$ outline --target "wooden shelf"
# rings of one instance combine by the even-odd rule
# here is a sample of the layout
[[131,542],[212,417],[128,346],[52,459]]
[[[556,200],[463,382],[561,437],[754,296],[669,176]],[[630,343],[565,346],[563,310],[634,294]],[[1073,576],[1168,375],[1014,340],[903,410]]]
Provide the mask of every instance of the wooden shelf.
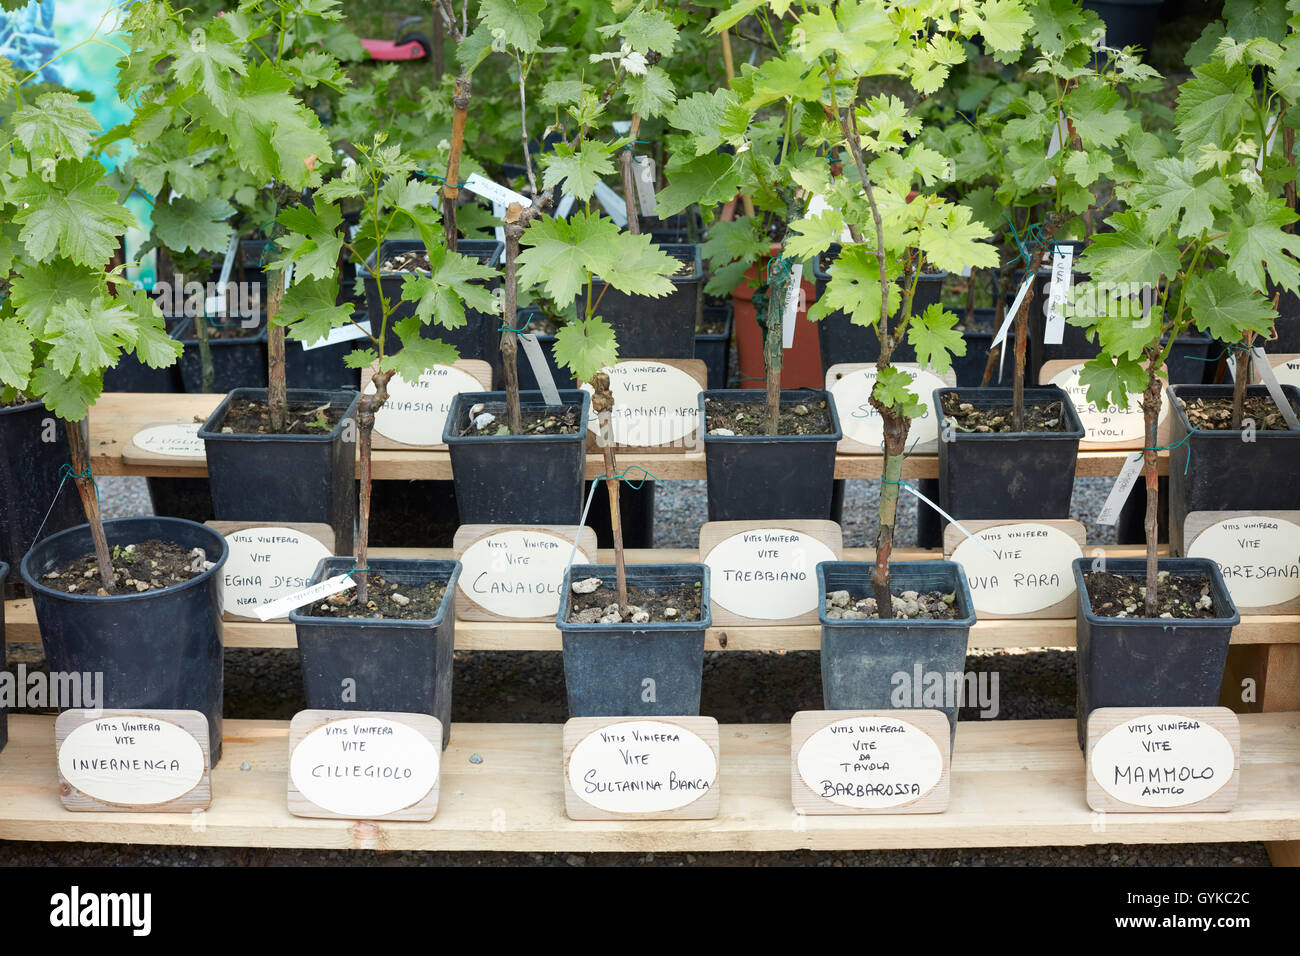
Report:
[[[188,423],[205,420],[224,396],[208,394],[103,393],[91,411],[91,462],[94,473],[100,476],[204,477],[207,469],[202,465],[128,465],[122,459],[122,451],[137,432],[150,425]],[[449,455],[445,452],[376,449],[372,454],[375,479],[450,479],[452,475]],[[619,467],[641,466],[661,480],[705,479],[705,459],[702,451],[676,454],[619,454]],[[1084,452],[1078,453],[1077,476],[1117,476],[1129,451]],[[884,459],[877,455],[838,455],[835,472],[837,478],[880,479]],[[912,479],[938,477],[937,456],[917,454],[905,459],[902,477]],[[588,455],[585,476],[592,478],[605,473],[601,455]],[[1167,474],[1167,453],[1161,453],[1159,461],[1160,474]]]
[[797,817],[790,801],[789,724],[722,725],[721,810],[717,820],[703,821],[572,822],[564,815],[560,726],[529,724],[455,724],[444,756],[439,814],[428,823],[375,823],[296,818],[286,811],[288,724],[284,722],[227,720],[223,758],[213,774],[213,806],[203,814],[71,813],[58,800],[52,717],[13,716],[9,746],[0,754],[0,839],[184,845],[404,850],[631,852],[812,849],[819,850],[1300,840],[1300,713],[1243,715],[1241,784],[1237,807],[1229,813],[1158,814],[1094,814],[1085,803],[1083,760],[1072,720],[963,722],[959,724],[953,762],[951,806],[945,813],[924,815]]

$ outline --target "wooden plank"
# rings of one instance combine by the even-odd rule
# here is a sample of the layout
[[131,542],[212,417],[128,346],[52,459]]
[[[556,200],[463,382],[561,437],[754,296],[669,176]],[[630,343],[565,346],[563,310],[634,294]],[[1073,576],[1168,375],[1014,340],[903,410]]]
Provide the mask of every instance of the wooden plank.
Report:
[[[103,393],[91,412],[91,463],[97,476],[205,477],[206,465],[199,463],[132,465],[122,461],[122,452],[134,434],[148,425],[206,420],[224,396],[208,394]],[[372,455],[375,479],[384,480],[451,479],[450,456],[444,451],[375,449]],[[703,451],[672,455],[622,453],[619,457],[620,466],[642,465],[659,480],[698,480],[706,477]],[[835,472],[836,478],[877,480],[882,476],[883,458],[880,454],[838,455]],[[1076,476],[1117,476],[1127,455],[1123,451],[1080,452],[1076,468]],[[937,458],[932,454],[909,454],[903,462],[903,479],[938,478]],[[586,478],[591,479],[605,473],[602,455],[587,455]],[[1168,474],[1167,452],[1161,452],[1158,459],[1159,473]]]
[[1107,814],[1099,820],[1084,800],[1084,763],[1072,720],[959,722],[952,763],[950,809],[939,814],[801,817],[794,813],[790,797],[790,733],[788,723],[721,726],[721,806],[717,819],[705,821],[569,821],[564,811],[561,726],[528,724],[455,724],[443,758],[442,799],[437,817],[425,824],[293,818],[284,800],[289,752],[287,722],[227,720],[223,757],[213,774],[214,801],[197,827],[188,814],[68,814],[59,803],[53,766],[52,717],[17,715],[10,718],[11,740],[0,756],[0,839],[185,845],[280,846],[325,849],[611,852],[813,850],[1255,841],[1300,841],[1300,713],[1243,716],[1241,786],[1238,803],[1231,813]]
[[[808,611],[780,618],[750,617],[720,603],[717,598],[720,587],[733,591],[740,590],[744,585],[728,584],[716,560],[711,565],[710,557],[721,544],[746,532],[759,531],[795,532],[824,546],[833,560],[841,560],[843,553],[842,531],[837,523],[826,520],[754,520],[705,522],[700,531],[699,561],[710,565],[711,573],[710,605],[713,622],[716,627],[741,626],[755,627],[797,624],[817,625],[818,613],[816,604]],[[812,591],[816,595],[816,559],[806,559],[802,571],[811,579]],[[774,591],[788,589],[790,585],[767,585]],[[740,600],[746,595],[730,594],[733,599]],[[791,560],[786,555],[782,553],[781,560]]]
[[[580,538],[578,526],[502,525],[460,525],[453,539],[452,551],[455,559],[463,561],[468,550],[483,539],[506,532],[531,532],[556,538],[563,541],[561,559],[567,562],[574,539],[578,537],[578,552],[574,559],[576,563],[588,563],[588,557],[594,560],[598,552],[596,534],[590,527],[582,527]],[[558,596],[553,610],[545,616],[508,616],[492,611],[474,598],[473,590],[483,567],[472,567],[467,564],[462,570],[457,589],[456,618],[460,621],[494,621],[512,623],[527,621],[554,621],[558,608]],[[561,567],[557,583],[562,579],[565,570]]]
[[[441,419],[430,422],[440,439],[426,444],[408,444],[381,433],[378,427],[384,409],[380,409],[372,435],[372,450],[425,451],[437,450],[445,452],[446,446],[440,441],[446,416],[441,414]],[[467,375],[478,383],[478,391],[488,392],[492,390],[492,368],[486,361],[475,359],[458,359],[449,367]],[[369,387],[377,366],[377,365],[362,370],[361,384],[363,393],[368,390],[374,392]],[[429,415],[437,419],[439,413],[430,411]],[[444,369],[448,366],[439,366]],[[466,388],[462,391],[471,391]]]

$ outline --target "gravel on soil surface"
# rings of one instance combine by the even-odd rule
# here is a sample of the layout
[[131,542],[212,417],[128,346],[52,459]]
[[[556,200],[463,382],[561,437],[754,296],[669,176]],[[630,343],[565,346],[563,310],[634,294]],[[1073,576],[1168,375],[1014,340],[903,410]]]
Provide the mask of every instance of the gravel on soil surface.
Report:
[[[242,848],[206,848],[0,841],[0,865],[337,865],[362,866],[441,865],[485,866],[782,865],[815,866],[1266,866],[1269,858],[1262,843],[1006,848],[930,850],[683,853],[569,853],[359,852]],[[787,722],[796,711],[822,707],[819,655],[803,652],[707,652],[701,710],[724,723]],[[564,722],[567,710],[561,654],[540,652],[456,652],[452,720],[488,722]],[[1006,651],[978,651],[967,656],[967,670],[983,677],[984,699],[961,709],[960,720],[1062,718],[1074,717],[1075,673],[1073,650],[1031,648]],[[225,716],[286,721],[305,706],[296,650],[231,649],[226,652]],[[705,483],[701,481],[662,482],[656,496],[656,544],[660,547],[695,548],[706,513]],[[847,483],[843,524],[846,546],[870,546],[874,537],[879,481],[852,480]],[[1089,544],[1114,543],[1114,529],[1093,524],[1114,479],[1078,478],[1072,513],[1087,526]],[[144,479],[102,478],[100,486],[105,517],[152,513]],[[909,495],[899,508],[898,545],[916,544],[916,502]],[[10,645],[9,668],[44,666],[40,645]]]

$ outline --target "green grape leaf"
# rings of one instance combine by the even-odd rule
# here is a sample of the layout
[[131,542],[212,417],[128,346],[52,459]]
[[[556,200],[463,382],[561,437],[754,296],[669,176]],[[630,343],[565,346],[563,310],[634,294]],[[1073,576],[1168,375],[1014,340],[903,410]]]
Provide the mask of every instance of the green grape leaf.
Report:
[[552,355],[558,365],[569,370],[577,380],[589,383],[596,373],[615,364],[618,358],[618,346],[613,328],[599,317],[589,318],[580,317],[558,329]]
[[[845,245],[830,270],[831,277],[824,291],[808,311],[808,319],[818,321],[836,311],[843,311],[855,326],[878,326],[881,315],[881,290],[879,264],[875,253],[860,245]],[[891,315],[896,314],[901,301],[901,293],[895,281],[889,283],[888,311]]]
[[72,93],[47,93],[38,97],[34,105],[22,107],[14,111],[10,119],[15,134],[26,149],[36,157],[71,158],[82,159],[88,154],[92,137],[102,128],[94,116]]
[[246,65],[236,46],[209,35],[203,28],[195,28],[187,38],[178,39],[172,51],[174,55],[173,71],[179,81],[200,91],[221,115],[229,116],[235,100],[232,90],[232,74],[245,75]]
[[1240,128],[1246,107],[1253,93],[1250,68],[1243,65],[1231,68],[1219,60],[1212,60],[1194,70],[1194,77],[1181,84],[1175,111],[1177,136],[1187,151],[1205,144],[1220,145]]
[[928,262],[942,271],[959,272],[967,267],[988,268],[998,266],[998,253],[994,246],[981,240],[989,238],[990,232],[980,221],[972,221],[971,209],[961,205],[947,204],[937,214],[933,210],[926,218],[919,235],[919,246]]
[[403,346],[396,354],[387,356],[381,362],[381,369],[385,371],[394,370],[406,382],[415,384],[426,371],[440,365],[452,365],[460,356],[455,347],[438,339],[424,338],[421,334],[422,321],[416,316],[410,316],[394,324],[394,329]]
[[482,0],[480,7],[481,20],[491,33],[493,38],[498,39],[521,53],[530,53],[536,50],[540,43],[542,28],[541,14],[546,8],[545,0]]
[[6,198],[18,208],[13,218],[22,226],[20,237],[30,254],[39,261],[47,261],[58,251],[80,265],[103,267],[117,250],[119,237],[137,222],[134,215],[121,204],[116,190],[103,183],[105,168],[93,160],[58,162],[52,182],[46,182],[39,173],[32,173],[11,185]]
[[961,332],[954,328],[961,317],[956,313],[946,310],[939,303],[929,305],[923,314],[912,317],[907,330],[907,339],[914,347],[918,363],[924,368],[930,369],[939,374],[949,371],[953,357],[966,355],[966,344]]
[[1232,274],[1252,289],[1265,290],[1268,278],[1290,292],[1300,290],[1300,269],[1294,257],[1300,256],[1300,238],[1283,230],[1297,219],[1297,214],[1289,209],[1282,199],[1253,197],[1233,216],[1224,248],[1228,255],[1228,267]]
[[643,75],[629,75],[624,82],[624,88],[627,93],[629,104],[635,112],[646,118],[652,118],[662,115],[675,104],[676,98],[672,81],[667,72],[657,66],[650,66]]
[[1104,352],[1085,363],[1079,377],[1088,401],[1103,409],[1112,405],[1127,409],[1129,394],[1142,392],[1147,384],[1147,371],[1135,360],[1123,357],[1117,359]]
[[657,194],[656,203],[658,215],[663,218],[676,214],[692,204],[707,206],[726,201],[732,198],[740,188],[740,175],[735,166],[735,158],[724,154],[702,155],[668,171],[669,184]]
[[620,230],[600,252],[600,261],[596,273],[611,286],[626,294],[658,298],[671,292],[675,286],[668,277],[677,273],[682,263],[652,242],[648,234],[635,235]]
[[163,246],[173,252],[199,252],[225,248],[234,229],[227,220],[235,213],[234,207],[224,200],[214,197],[202,200],[177,197],[168,202],[157,203],[152,210],[154,232]]
[[1181,238],[1193,238],[1213,227],[1217,211],[1231,209],[1232,195],[1227,183],[1217,175],[1200,175],[1201,184],[1194,182],[1198,178],[1192,158],[1164,158],[1155,161],[1137,189],[1138,200],[1145,207],[1149,205],[1147,216],[1152,231],[1162,232],[1177,224],[1177,235]]
[[30,265],[11,278],[11,300],[16,309],[18,317],[37,339],[45,339],[47,323],[70,302],[89,302],[101,294],[103,277],[102,264],[99,269],[79,266],[63,258],[56,258],[49,262]]
[[1076,267],[1080,271],[1090,273],[1095,280],[1118,284],[1133,282],[1144,285],[1155,285],[1162,276],[1172,277],[1178,274],[1180,260],[1179,249],[1172,236],[1161,232],[1156,239],[1150,236],[1144,220],[1139,213],[1130,211],[1111,215],[1110,221],[1113,231],[1095,234]]
[[690,142],[697,156],[715,153],[719,146],[728,141],[724,130],[729,114],[743,112],[733,91],[723,88],[710,93],[697,92],[688,97],[678,100],[666,114],[668,121],[674,128],[683,130],[690,134]]
[[637,9],[618,23],[599,27],[597,32],[607,37],[619,34],[632,50],[644,54],[654,51],[666,56],[672,52],[678,37],[678,32],[671,19],[664,11]]
[[22,390],[27,384],[31,373],[33,360],[32,337],[29,331],[16,317],[0,317],[0,382],[9,387]]
[[278,222],[292,232],[279,241],[286,249],[287,255],[282,261],[286,266],[289,259],[295,263],[295,275],[300,278],[332,279],[338,268],[338,259],[345,242],[338,228],[343,224],[341,214],[335,205],[317,201],[314,209],[304,204],[288,207],[280,212]]
[[46,407],[58,417],[68,422],[77,422],[84,418],[101,393],[103,386],[103,371],[96,373],[80,372],[68,375],[60,374],[48,365],[42,365],[33,371],[28,391],[32,396],[40,399]]
[[584,202],[590,200],[603,175],[614,173],[614,163],[608,151],[599,144],[588,141],[578,150],[565,143],[558,143],[551,152],[544,154],[541,158],[544,188],[550,189],[564,182],[564,190]]
[[338,281],[333,278],[303,278],[296,281],[284,294],[279,312],[272,321],[273,325],[286,327],[286,334],[290,339],[308,344],[323,339],[335,328],[348,323],[355,308],[349,303],[338,304]]
[[47,322],[45,339],[51,347],[46,361],[61,375],[70,375],[77,369],[84,373],[93,373],[114,366],[124,346],[134,343],[136,335],[131,308],[115,300],[96,297],[88,303],[70,302]]
[[619,231],[617,226],[609,219],[579,211],[568,220],[544,217],[534,220],[523,234],[522,242],[529,246],[518,257],[520,288],[544,287],[550,298],[557,303],[571,303],[603,261],[603,249],[613,242]]
[[1131,121],[1125,112],[1119,108],[1121,100],[1119,92],[1104,86],[1086,86],[1077,88],[1066,95],[1063,102],[1065,112],[1085,149],[1113,148],[1130,128]]
[[1258,291],[1242,284],[1222,269],[1189,274],[1184,280],[1186,297],[1196,328],[1209,333],[1216,339],[1225,342],[1239,342],[1248,330],[1266,338],[1270,337],[1277,315],[1268,299]]
[[423,325],[432,322],[448,330],[464,326],[467,321],[465,310],[467,304],[478,311],[490,313],[495,310],[496,300],[489,290],[478,284],[493,277],[496,272],[468,257],[441,247],[435,247],[429,250],[431,275],[409,274],[404,277],[401,295],[402,300],[416,303],[415,314]]
[[877,401],[897,414],[913,419],[922,417],[928,408],[912,390],[914,380],[903,370],[891,366],[879,370],[872,394]]

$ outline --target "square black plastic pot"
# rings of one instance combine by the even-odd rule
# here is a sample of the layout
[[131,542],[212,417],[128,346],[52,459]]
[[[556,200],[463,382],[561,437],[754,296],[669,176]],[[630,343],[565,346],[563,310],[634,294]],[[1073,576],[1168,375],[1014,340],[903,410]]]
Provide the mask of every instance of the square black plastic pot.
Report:
[[[1181,402],[1198,398],[1231,398],[1233,386],[1229,385],[1172,385],[1166,390],[1169,398],[1169,539],[1172,552],[1177,555],[1185,553],[1183,529],[1186,516],[1193,511],[1243,510],[1300,510],[1300,484],[1294,479],[1300,456],[1300,431],[1274,431],[1256,430],[1247,442],[1244,430],[1198,430],[1193,434]],[[1300,389],[1284,384],[1283,391],[1293,408],[1300,412]],[[1248,396],[1268,396],[1266,386],[1248,386]]]
[[569,624],[573,580],[597,577],[612,589],[616,583],[615,567],[611,565],[571,565],[565,572],[556,624],[562,634],[565,677],[570,717],[617,716],[691,716],[699,714],[705,633],[711,624],[709,601],[709,569],[704,564],[657,564],[627,566],[627,584],[647,589],[700,584],[701,620],[697,622],[628,624]]
[[289,389],[286,394],[290,403],[306,402],[342,410],[342,417],[329,433],[299,435],[222,433],[223,424],[234,400],[266,401],[267,389],[236,389],[229,393],[197,433],[204,442],[215,518],[222,521],[317,522],[329,524],[335,531],[336,553],[351,553],[356,512],[356,435],[355,412],[360,392]]
[[[958,564],[946,560],[890,563],[890,591],[896,595],[906,591],[955,593],[956,618],[948,620],[828,619],[826,594],[840,590],[871,597],[873,591],[870,579],[874,562],[822,562],[817,565],[819,593],[818,613],[822,631],[820,652],[824,707],[829,710],[888,709],[896,706],[897,675],[904,674],[913,690],[906,707],[922,707],[924,684],[917,685],[918,669],[923,683],[929,673],[944,674],[944,687],[964,687],[964,681],[946,675],[964,676],[969,632],[977,619],[965,575]],[[950,742],[955,739],[960,699],[945,699],[942,709],[950,723]]]
[[[302,343],[287,338],[285,345],[285,369],[286,381],[295,388],[332,390],[337,389],[360,390],[360,370],[346,367],[345,358],[366,343],[354,340],[305,350]],[[363,311],[353,314],[353,320],[364,325],[369,319]]]
[[[1241,621],[1216,562],[1207,559],[1185,558],[1159,558],[1157,568],[1177,574],[1206,574],[1219,617],[1206,619],[1117,618],[1094,615],[1083,575],[1092,568],[1093,558],[1077,558],[1072,564],[1077,591],[1077,731],[1080,747],[1085,745],[1087,718],[1092,711],[1104,707],[1215,706],[1218,702],[1232,629]],[[1107,559],[1104,570],[1145,580],[1146,562],[1142,558]]]
[[[692,358],[695,354],[695,332],[701,313],[704,275],[699,245],[683,243],[669,243],[658,246],[663,252],[685,264],[688,268],[670,277],[674,290],[659,298],[628,294],[609,287],[597,277],[592,284],[592,294],[599,303],[597,313],[616,331],[620,358]],[[575,298],[578,315],[585,315],[587,294],[585,289]]]
[[[72,527],[86,520],[77,494],[70,484],[59,491],[63,481],[61,470],[70,461],[65,423],[37,401],[0,409],[0,560],[16,568],[36,540],[38,531],[47,536]],[[18,574],[13,580],[5,582],[2,589],[5,600],[15,598]]]
[[187,550],[202,548],[214,566],[183,583],[157,590],[100,596],[55,590],[41,582],[48,571],[94,551],[90,528],[84,524],[43,539],[23,559],[20,570],[34,604],[49,671],[83,675],[102,674],[103,709],[179,709],[200,711],[207,717],[213,766],[220,759],[222,744],[223,646],[218,583],[229,550],[225,538],[208,527],[184,520],[154,517],[108,519],[103,524],[109,547],[137,544],[154,538],[173,543]]
[[[183,391],[178,361],[166,367],[155,369],[142,362],[133,354],[123,353],[116,365],[105,371],[103,392],[177,393]],[[169,334],[177,323],[169,319],[165,325]]]
[[[823,375],[835,364],[875,362],[879,356],[880,345],[875,326],[854,325],[844,312],[838,311],[829,314],[817,322]],[[912,305],[912,315],[922,314],[928,306],[939,303],[947,272],[922,273],[918,279]],[[893,362],[917,362],[915,348],[905,341],[898,344],[893,354]],[[818,264],[814,271],[817,297],[821,298],[831,274]],[[901,313],[902,305],[891,319],[891,324]]]
[[[554,357],[553,351],[556,339],[554,334],[537,333],[537,341],[557,389],[575,389],[577,385],[572,374],[566,369],[560,368]],[[532,366],[520,343],[516,352],[516,361],[518,373],[518,383],[520,391],[536,391],[540,389]],[[518,328],[525,328],[541,315],[540,310],[533,308],[518,309],[516,323]]]
[[[267,332],[264,320],[259,318],[260,325],[255,335],[232,339],[209,339],[213,370],[212,393],[225,393],[237,388],[252,387],[266,388],[267,382]],[[197,334],[194,330],[194,319],[190,318],[177,325],[171,337],[182,343],[184,350],[177,363],[184,391],[190,393],[202,393],[202,372]]]
[[1047,433],[953,433],[951,441],[943,440],[942,403],[944,396],[954,393],[977,407],[1010,406],[1014,397],[1012,388],[946,388],[933,391],[934,406],[942,421],[938,452],[940,506],[956,519],[1035,518],[1069,518],[1079,443],[1086,432],[1068,395],[1057,386],[1028,387],[1024,391],[1026,406],[1060,400],[1065,418],[1062,431]]
[[[833,494],[836,448],[843,435],[832,395],[824,390],[781,390],[781,401],[826,402],[831,415],[831,432],[822,435],[732,436],[711,435],[702,427],[706,464],[709,521],[760,519],[827,519],[830,513]],[[701,392],[700,399],[700,422],[706,422],[707,401],[717,399],[762,406],[766,397],[764,391],[739,389]]]
[[[590,393],[577,389],[558,391],[564,406],[577,406],[582,427],[572,435],[506,435],[460,436],[461,423],[468,423],[470,408],[479,403],[504,403],[505,392],[459,393],[452,402],[442,440],[448,446],[461,524],[507,523],[576,525],[580,522],[590,407]],[[540,392],[522,392],[521,405],[524,410],[548,408]]]
[[1275,338],[1260,343],[1266,353],[1283,354],[1300,353],[1300,294],[1277,286],[1269,282],[1266,288],[1266,297],[1271,300],[1276,294],[1278,298],[1278,319],[1274,325]]
[[[457,561],[425,559],[370,558],[369,571],[397,584],[423,585],[433,581],[446,584],[446,593],[434,618],[426,620],[364,619],[312,617],[297,608],[288,615],[296,630],[307,708],[428,714],[441,720],[443,731],[442,745],[445,749],[450,738],[456,587],[461,565]],[[320,560],[313,576],[313,584],[354,569],[352,557],[333,557]]]
[[[372,254],[363,273],[366,306],[375,335],[379,335],[382,321],[379,291],[382,283],[383,297],[391,309],[386,335],[386,346],[390,354],[400,348],[400,341],[395,330],[396,322],[415,314],[415,302],[401,300],[401,292],[406,273],[384,273],[375,279],[376,264],[391,256],[412,251],[425,251],[425,246],[421,240],[393,240],[384,242],[377,254]],[[431,322],[421,326],[421,336],[440,340],[455,347],[461,359],[485,360],[492,366],[494,383],[501,381],[502,369],[499,342],[500,316],[466,308],[466,324],[455,329],[446,329]],[[463,239],[458,242],[458,252],[492,269],[499,269],[504,255],[504,243],[493,240]],[[501,279],[494,278],[484,283],[474,282],[494,289]]]
[[705,362],[707,372],[706,387],[711,390],[721,390],[727,388],[733,320],[733,304],[729,302],[723,304],[713,305],[707,304],[703,306],[704,321],[723,321],[722,332],[710,333],[697,332],[695,338],[695,357]]

